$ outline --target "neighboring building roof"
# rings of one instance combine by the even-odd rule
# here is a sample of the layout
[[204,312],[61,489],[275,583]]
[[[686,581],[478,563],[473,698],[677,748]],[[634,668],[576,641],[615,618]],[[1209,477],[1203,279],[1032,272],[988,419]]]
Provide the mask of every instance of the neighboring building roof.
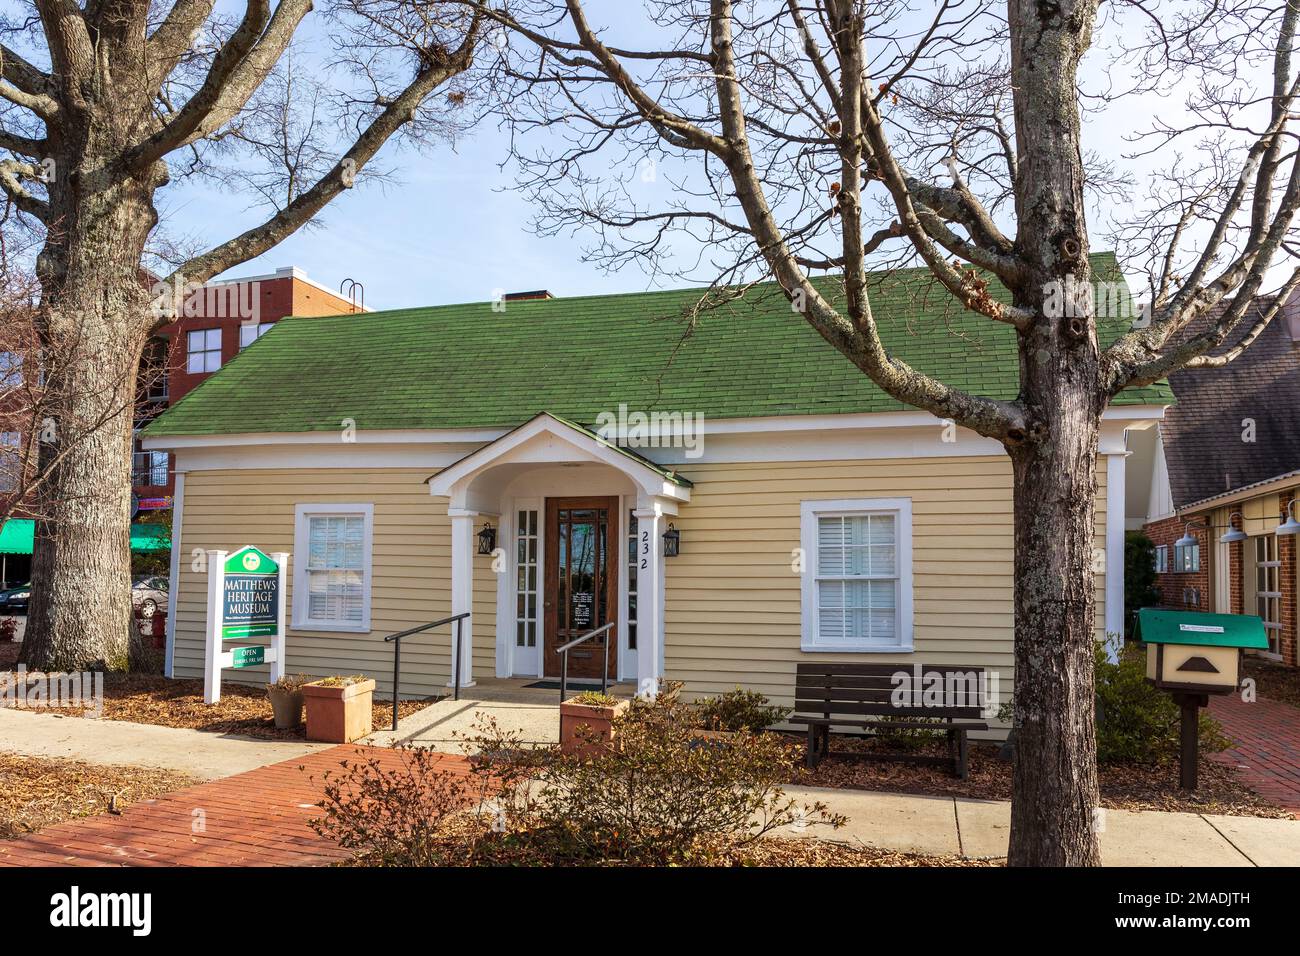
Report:
[[[1160,426],[1174,509],[1300,469],[1300,343],[1292,334],[1300,332],[1295,313],[1300,310],[1300,299],[1293,299],[1256,340],[1236,359],[1223,368],[1179,371],[1169,377],[1177,401]],[[1222,352],[1241,340],[1257,318],[1263,299],[1248,312],[1231,337],[1210,355]],[[1183,333],[1194,335],[1215,317],[1210,315]]]
[[[700,312],[692,324],[683,318],[705,293],[700,289],[511,302],[503,309],[488,302],[321,318],[284,320],[148,427],[146,436],[335,431],[349,418],[362,430],[515,427],[544,409],[569,420],[593,424],[598,414],[625,403],[633,410],[698,412],[711,419],[901,411],[907,407],[885,394],[807,324],[771,282],[749,288],[740,299]],[[1015,329],[961,309],[924,269],[911,269],[872,277],[872,306],[885,344],[897,357],[953,386],[1000,399],[1013,399],[1019,388]],[[1115,404],[1168,404],[1171,392],[1162,384],[1125,391]],[[1106,344],[1127,327],[1127,319],[1104,323],[1100,336]],[[1098,274],[1118,275],[1110,254],[1093,259]],[[828,278],[816,282],[830,297],[837,281]],[[999,287],[990,291],[1005,302],[1010,295]]]

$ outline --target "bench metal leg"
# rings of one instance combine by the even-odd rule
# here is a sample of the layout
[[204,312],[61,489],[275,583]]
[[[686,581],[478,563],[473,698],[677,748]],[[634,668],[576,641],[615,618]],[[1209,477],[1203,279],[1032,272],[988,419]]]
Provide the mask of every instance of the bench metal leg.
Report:
[[809,769],[814,769],[819,761],[819,756],[817,752],[818,744],[818,729],[816,725],[809,724],[807,731],[807,740],[806,767]]
[[959,779],[965,780],[968,776],[968,744],[967,733],[964,729],[958,731],[958,749],[957,772]]

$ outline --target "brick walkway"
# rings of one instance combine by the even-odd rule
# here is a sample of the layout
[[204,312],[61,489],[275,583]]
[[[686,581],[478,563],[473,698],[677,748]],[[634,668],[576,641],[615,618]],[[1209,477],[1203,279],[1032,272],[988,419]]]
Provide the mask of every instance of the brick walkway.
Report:
[[[149,865],[224,866],[325,865],[347,857],[349,853],[313,832],[307,820],[319,815],[323,772],[338,768],[340,760],[374,756],[385,767],[400,766],[400,753],[387,748],[343,745],[164,795],[160,798],[131,805],[120,815],[106,814],[56,825],[19,840],[0,842],[0,866],[142,866]],[[439,762],[449,770],[468,774],[468,763],[462,756],[442,755]]]
[[1216,760],[1240,767],[1245,780],[1263,796],[1289,810],[1300,820],[1300,710],[1285,704],[1260,698],[1253,703],[1243,702],[1237,694],[1212,698],[1210,710],[1213,716],[1221,722],[1225,733],[1237,743],[1235,747],[1215,756]]

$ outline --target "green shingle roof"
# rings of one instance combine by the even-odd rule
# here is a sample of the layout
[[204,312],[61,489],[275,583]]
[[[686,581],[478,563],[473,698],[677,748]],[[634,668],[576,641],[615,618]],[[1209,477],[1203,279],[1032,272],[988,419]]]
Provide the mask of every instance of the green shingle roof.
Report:
[[[711,419],[900,411],[908,408],[884,393],[810,327],[771,283],[750,288],[742,298],[701,312],[692,329],[683,316],[704,294],[700,289],[509,302],[501,312],[487,302],[282,321],[145,429],[148,437],[269,432],[337,431],[350,418],[360,430],[515,427],[542,410],[586,425],[625,402],[631,410],[699,412]],[[1005,400],[1016,396],[1018,363],[1013,328],[960,309],[923,269],[874,277],[871,301],[884,343],[894,355],[958,388]],[[1163,384],[1126,391],[1117,404],[1169,404],[1172,392]],[[1128,326],[1123,319],[1102,325],[1101,340],[1107,344]],[[1113,255],[1095,258],[1097,272],[1115,272]],[[834,301],[836,281],[828,277],[817,283]]]

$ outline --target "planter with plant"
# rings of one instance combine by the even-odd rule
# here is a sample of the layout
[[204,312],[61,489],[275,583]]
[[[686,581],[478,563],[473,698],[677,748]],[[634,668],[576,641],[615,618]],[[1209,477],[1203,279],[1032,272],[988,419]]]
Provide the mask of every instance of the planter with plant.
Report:
[[588,753],[613,742],[615,735],[614,725],[616,718],[627,710],[629,702],[625,700],[621,701],[609,695],[593,691],[584,691],[560,704],[560,738],[561,748],[564,753]]
[[372,717],[372,706],[375,681],[362,675],[334,676],[303,684],[302,689],[305,698],[307,722],[307,739],[314,741],[347,743],[370,734],[373,728]]
[[272,706],[275,728],[280,729],[292,729],[302,725],[305,698],[302,687],[310,680],[306,675],[299,674],[283,677],[267,685],[268,698]]

